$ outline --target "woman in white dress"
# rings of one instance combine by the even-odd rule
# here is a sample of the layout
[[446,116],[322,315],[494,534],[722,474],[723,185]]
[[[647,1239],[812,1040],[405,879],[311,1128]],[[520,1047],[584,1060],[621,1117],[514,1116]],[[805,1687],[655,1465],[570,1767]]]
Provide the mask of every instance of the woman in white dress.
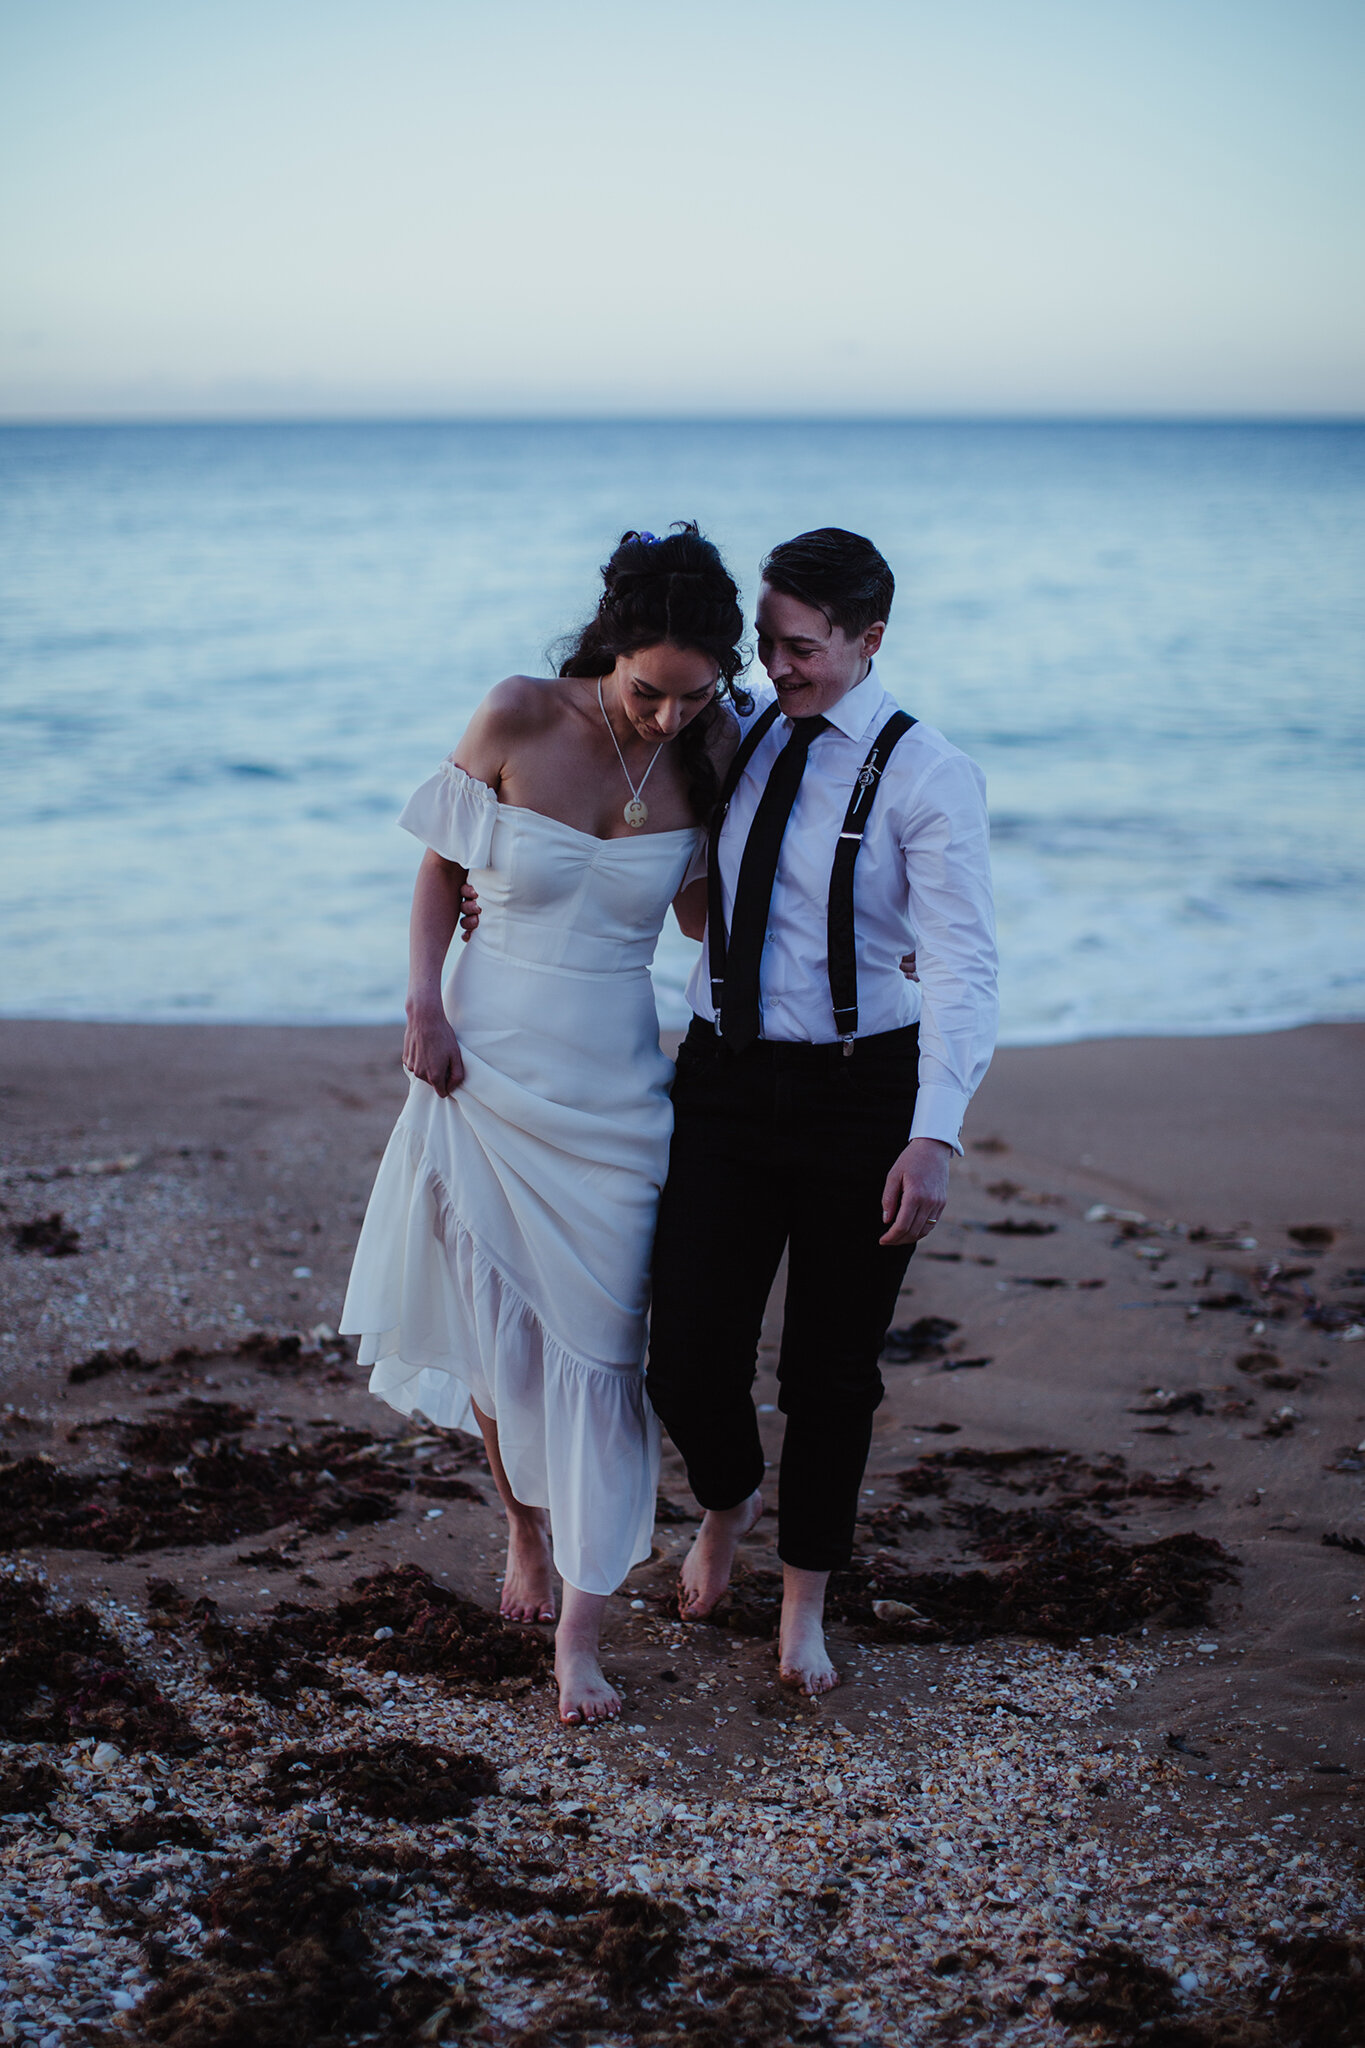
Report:
[[[716,550],[688,525],[663,538],[627,533],[605,568],[600,606],[554,679],[512,676],[490,691],[452,755],[410,801],[400,822],[426,844],[413,899],[404,1063],[411,1077],[408,1100],[380,1165],[357,1250],[340,1328],[358,1337],[374,1394],[443,1427],[480,1428],[510,1530],[501,1612],[522,1622],[554,1619],[551,1562],[565,1582],[555,1661],[565,1722],[614,1718],[621,1707],[597,1660],[604,1602],[651,1547],[658,1470],[658,1429],[643,1388],[649,1254],[671,1132],[670,1063],[660,1050],[649,966],[667,908],[681,890],[738,731],[725,705],[743,665],[739,595]],[[482,905],[479,927],[442,980],[469,878]]]

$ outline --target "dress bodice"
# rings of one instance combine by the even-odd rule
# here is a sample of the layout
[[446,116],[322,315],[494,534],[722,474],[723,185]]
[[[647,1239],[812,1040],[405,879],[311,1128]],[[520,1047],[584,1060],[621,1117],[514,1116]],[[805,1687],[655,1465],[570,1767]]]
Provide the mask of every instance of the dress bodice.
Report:
[[649,966],[668,907],[681,884],[701,836],[697,827],[605,840],[531,810],[505,804],[485,785],[448,760],[413,796],[399,822],[437,852],[467,869],[480,898],[481,919],[473,944],[486,955],[497,954],[525,965],[590,973],[637,972]]

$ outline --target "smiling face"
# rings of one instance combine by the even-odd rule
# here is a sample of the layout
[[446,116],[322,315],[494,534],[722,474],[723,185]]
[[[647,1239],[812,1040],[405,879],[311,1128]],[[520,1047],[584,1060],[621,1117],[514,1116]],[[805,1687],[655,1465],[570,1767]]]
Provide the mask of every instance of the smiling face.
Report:
[[756,619],[759,657],[775,687],[783,712],[792,717],[805,717],[825,713],[865,677],[884,634],[884,623],[874,623],[855,636],[849,636],[820,610],[766,584],[761,584]]
[[613,672],[603,680],[603,700],[616,725],[627,724],[642,738],[656,743],[671,739],[714,700],[719,673],[715,660],[699,651],[663,642],[618,657]]

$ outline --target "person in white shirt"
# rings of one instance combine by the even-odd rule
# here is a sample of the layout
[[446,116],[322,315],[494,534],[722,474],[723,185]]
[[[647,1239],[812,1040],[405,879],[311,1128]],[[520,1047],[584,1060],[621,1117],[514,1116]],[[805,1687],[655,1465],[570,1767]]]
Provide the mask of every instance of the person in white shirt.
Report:
[[[695,875],[678,906],[684,927],[707,941],[687,992],[695,1015],[680,1051],[673,1090],[674,1130],[654,1249],[649,1398],[684,1458],[704,1519],[680,1577],[683,1618],[704,1619],[724,1595],[739,1542],[761,1516],[763,1459],[752,1394],[763,1309],[784,1250],[789,1255],[778,1402],[787,1419],[778,1495],[778,1550],[785,1577],[779,1655],[782,1679],[817,1694],[839,1683],[822,1632],[828,1574],[849,1562],[874,1413],[884,1392],[877,1364],[913,1248],[941,1217],[965,1110],[991,1059],[996,1025],[995,954],[984,781],[979,768],[935,729],[908,717],[884,689],[874,668],[895,591],[890,567],[868,539],[830,527],[782,544],[765,560],[757,617],[759,654],[776,696],[754,707],[710,830],[706,875]],[[917,954],[917,983],[900,971],[907,948]]]

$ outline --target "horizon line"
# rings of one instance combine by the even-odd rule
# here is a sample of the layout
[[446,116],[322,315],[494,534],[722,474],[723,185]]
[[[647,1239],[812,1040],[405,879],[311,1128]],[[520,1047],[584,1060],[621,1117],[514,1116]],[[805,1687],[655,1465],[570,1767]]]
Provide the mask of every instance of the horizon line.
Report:
[[801,411],[628,412],[379,410],[216,413],[197,412],[0,414],[0,430],[67,428],[397,426],[533,426],[556,427],[611,426],[930,426],[1260,426],[1365,427],[1365,411],[1147,411],[981,410],[841,412]]

